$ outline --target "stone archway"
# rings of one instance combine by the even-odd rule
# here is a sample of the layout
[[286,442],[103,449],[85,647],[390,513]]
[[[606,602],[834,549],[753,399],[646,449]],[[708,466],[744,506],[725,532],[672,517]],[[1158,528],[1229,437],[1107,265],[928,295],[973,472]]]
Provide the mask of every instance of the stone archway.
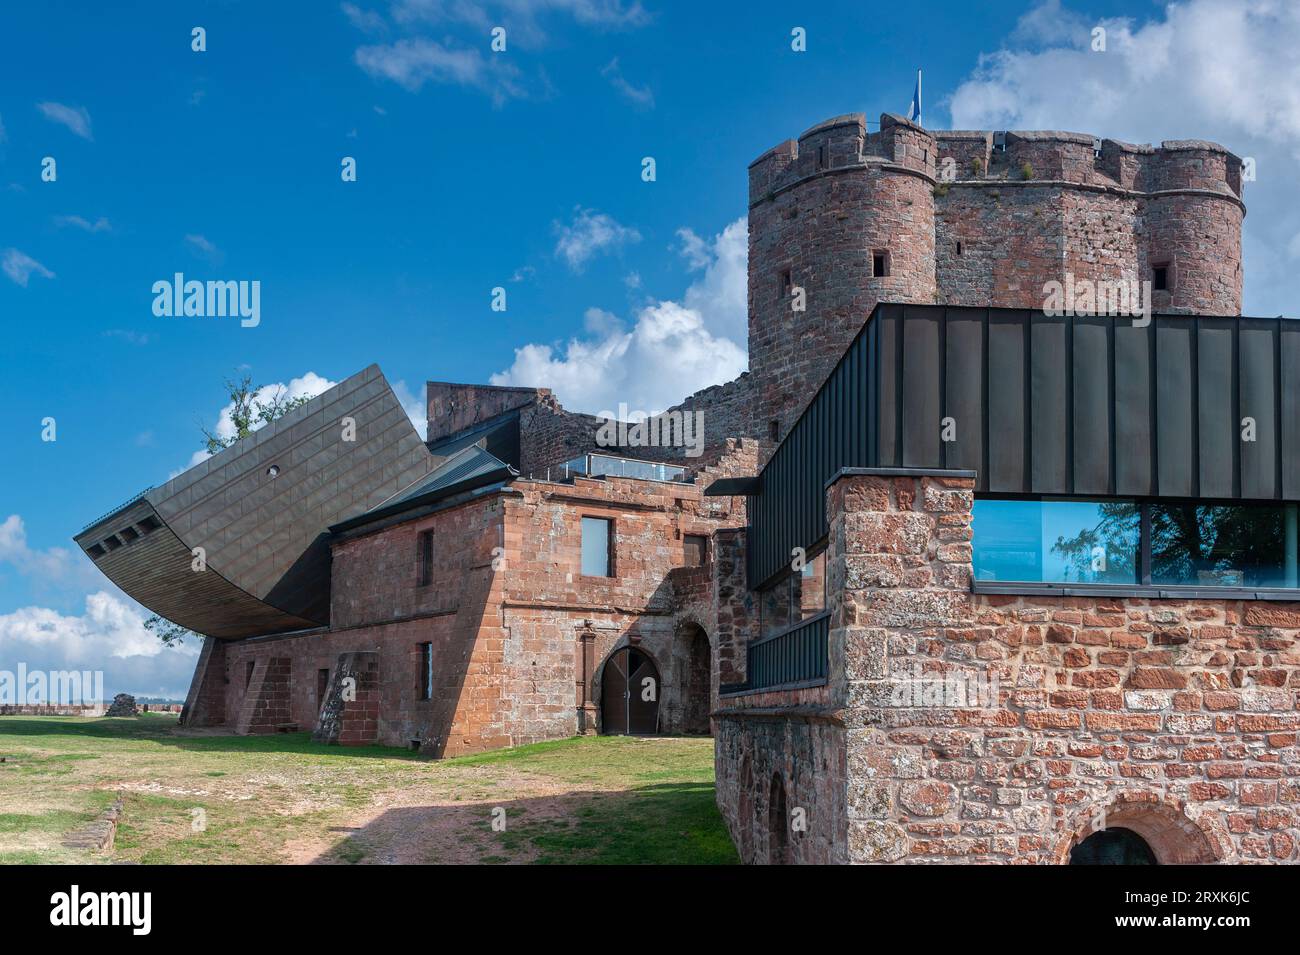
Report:
[[1157,865],[1210,864],[1223,861],[1227,852],[1226,840],[1212,829],[1207,829],[1188,816],[1184,804],[1175,798],[1148,792],[1119,793],[1101,815],[1095,811],[1084,814],[1073,832],[1057,849],[1057,862],[1068,863],[1074,849],[1098,831],[1126,830],[1140,839],[1150,850]]
[[674,654],[677,671],[681,718],[680,732],[695,735],[711,735],[711,725],[712,653],[707,634],[702,627],[693,622],[687,622],[678,627]]

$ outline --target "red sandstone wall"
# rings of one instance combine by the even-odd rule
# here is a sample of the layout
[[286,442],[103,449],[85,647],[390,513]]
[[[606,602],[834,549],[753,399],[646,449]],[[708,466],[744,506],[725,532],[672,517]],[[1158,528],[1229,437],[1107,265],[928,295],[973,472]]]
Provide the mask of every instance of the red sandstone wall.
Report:
[[[693,690],[688,622],[713,632],[708,593],[711,568],[684,569],[686,534],[710,536],[715,528],[743,523],[743,501],[701,497],[701,486],[616,479],[576,479],[571,485],[521,481],[502,494],[337,542],[334,551],[334,627],[328,632],[227,643],[222,648],[224,659],[199,682],[207,687],[220,678],[226,712],[237,713],[254,705],[243,680],[250,660],[260,673],[270,659],[286,661],[286,712],[276,720],[315,730],[322,702],[317,695],[318,671],[327,668],[333,681],[341,654],[376,651],[379,660],[377,742],[402,746],[419,739],[423,753],[453,755],[567,736],[578,732],[581,634],[592,633],[597,667],[616,648],[632,641],[655,660],[661,674],[660,727],[674,733],[694,725],[716,688],[705,687],[705,703],[682,698],[683,689]],[[580,574],[581,516],[612,517],[617,535],[614,578],[585,578]],[[432,530],[436,544],[432,583],[418,586],[418,535]],[[434,644],[434,691],[432,700],[421,699],[420,643]],[[738,466],[752,466],[753,445],[732,445],[730,460]],[[598,707],[600,670],[591,682]]]
[[[848,733],[850,858],[857,861],[1063,862],[1073,844],[1099,826],[1127,826],[1146,838],[1162,862],[1296,862],[1299,800],[1296,697],[1300,690],[1300,603],[981,596],[969,592],[971,479],[857,477],[839,480],[830,493],[833,579],[841,584],[840,610],[830,644],[843,663],[832,686],[862,729]],[[916,673],[996,679],[990,699],[899,699],[899,688]]]
[[[1154,296],[1157,311],[1237,315],[1241,305],[1241,161],[1218,145],[1201,142],[1168,142],[1157,148],[1103,140],[1096,156],[1092,136],[1060,132],[1008,132],[1005,150],[994,149],[992,132],[924,131],[896,117],[882,116],[880,132],[868,133],[861,113],[831,119],[761,155],[750,167],[749,262],[749,356],[756,394],[754,429],[764,435],[774,419],[784,435],[879,301],[1042,308],[1044,283],[1074,278],[1112,281],[1150,278],[1153,263],[1169,265],[1174,291]],[[793,312],[781,278],[785,270],[808,293],[807,312]],[[871,276],[871,250],[889,249],[891,274],[886,280]]]

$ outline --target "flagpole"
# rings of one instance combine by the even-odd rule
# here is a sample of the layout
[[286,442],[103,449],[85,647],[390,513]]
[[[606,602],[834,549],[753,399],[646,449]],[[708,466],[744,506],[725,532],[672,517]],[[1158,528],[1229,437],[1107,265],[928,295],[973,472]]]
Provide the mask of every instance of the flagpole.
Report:
[[922,79],[921,75],[922,71],[918,67],[917,76],[917,124],[921,126],[923,113],[922,106],[922,89],[921,87]]

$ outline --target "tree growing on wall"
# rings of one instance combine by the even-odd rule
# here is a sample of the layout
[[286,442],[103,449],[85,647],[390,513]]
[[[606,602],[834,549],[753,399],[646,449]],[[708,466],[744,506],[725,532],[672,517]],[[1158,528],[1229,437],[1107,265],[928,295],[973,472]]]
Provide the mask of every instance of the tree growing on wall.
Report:
[[[216,454],[250,435],[259,427],[274,421],[309,401],[309,396],[288,397],[281,387],[273,393],[262,395],[266,387],[254,385],[250,375],[245,374],[237,379],[226,379],[224,383],[231,406],[230,415],[235,434],[225,437],[201,425],[206,450],[211,454]],[[153,614],[144,623],[145,629],[155,634],[164,646],[171,647],[181,645],[187,637],[203,637],[157,614]]]
[[214,454],[249,436],[261,425],[268,424],[310,401],[309,396],[287,397],[283,388],[278,388],[273,394],[261,395],[266,387],[253,385],[251,376],[245,374],[237,380],[226,379],[225,384],[231,407],[230,415],[235,434],[231,436],[223,436],[204,427],[202,429],[208,453]]

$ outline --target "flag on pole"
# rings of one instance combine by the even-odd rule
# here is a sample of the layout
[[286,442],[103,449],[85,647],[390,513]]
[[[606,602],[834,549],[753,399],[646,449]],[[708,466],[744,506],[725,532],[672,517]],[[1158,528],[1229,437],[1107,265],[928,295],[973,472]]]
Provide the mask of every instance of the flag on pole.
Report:
[[918,125],[922,125],[922,103],[921,80],[921,70],[918,68],[914,94],[909,109],[907,118]]

